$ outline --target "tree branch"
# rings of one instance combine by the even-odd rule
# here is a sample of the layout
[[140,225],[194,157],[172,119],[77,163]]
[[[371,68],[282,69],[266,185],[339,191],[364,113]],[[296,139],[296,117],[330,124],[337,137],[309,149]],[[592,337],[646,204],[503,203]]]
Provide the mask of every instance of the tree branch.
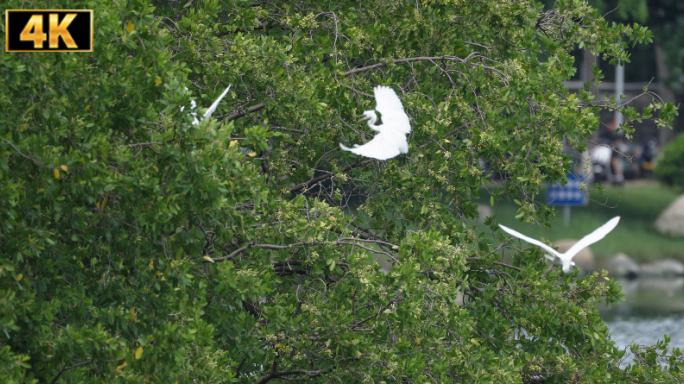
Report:
[[299,246],[308,245],[322,245],[326,243],[312,242],[299,242],[286,245],[260,244],[250,243],[234,251],[228,255],[221,257],[211,259],[215,262],[218,262],[234,258],[238,254],[250,248],[257,247],[261,248],[277,250],[288,249]]
[[41,166],[44,164],[40,161],[34,159],[24,154],[14,145],[9,141],[5,139],[2,140],[4,141],[8,144],[18,153],[23,157],[35,163],[36,165]]
[[[389,257],[396,263],[400,265],[402,263],[398,261],[397,256],[392,254],[388,252],[376,250],[359,244],[347,242],[343,242],[338,240],[338,244],[352,245],[358,247],[359,247],[368,251],[379,254],[383,254]],[[357,239],[352,239],[354,240],[361,241],[365,241],[378,243],[377,241],[373,241]]]
[[[281,377],[299,374],[304,374],[308,377],[305,378],[314,378],[330,371],[330,369],[323,369],[314,371],[300,370],[285,371],[277,372],[272,368],[272,372],[254,384],[264,384],[273,379],[281,378]],[[277,367],[275,361],[273,367]],[[298,380],[297,378],[292,380]]]
[[298,184],[289,190],[289,192],[293,193],[303,189],[307,188],[312,185],[321,181],[332,178],[340,174],[357,167],[364,166],[372,162],[374,159],[368,159],[370,160],[360,161],[360,160],[355,163],[343,168],[339,172],[331,173],[315,178],[303,183]]
[[393,304],[394,304],[397,299],[400,295],[401,293],[399,292],[383,307],[379,310],[377,314],[372,315],[352,325],[351,328],[356,328],[361,325],[374,318],[376,318]]
[[[519,271],[521,271],[521,268],[506,264],[501,262],[493,261],[492,262],[492,263],[498,265],[512,269]],[[468,261],[481,261],[486,262],[486,260],[478,257],[470,257],[465,259]]]
[[[458,57],[445,55],[446,56],[434,57],[420,57],[406,58],[393,60],[393,64],[399,64],[423,61],[433,62],[436,61],[455,61],[464,64],[468,64],[468,62],[474,58],[483,57],[479,52],[474,52],[464,59]],[[342,74],[345,76],[350,76],[359,73],[386,66],[388,63],[378,63],[369,66],[356,68]],[[483,68],[496,72],[501,75],[503,75],[503,73],[497,69],[492,67],[486,66],[482,64]]]
[[126,145],[126,147],[132,147],[147,146],[158,145],[162,145],[162,143],[160,142],[147,142],[143,143],[138,143]]
[[266,104],[262,103],[260,103],[253,106],[247,108],[247,109],[237,113],[230,115],[221,122],[223,123],[228,122],[239,118],[244,116],[249,113],[255,112],[264,108]]
[[92,362],[91,360],[87,360],[87,361],[80,363],[78,363],[72,366],[67,368],[61,369],[60,370],[56,377],[51,381],[51,384],[55,384],[63,372],[85,365],[91,364]]
[[[265,244],[256,244],[252,242],[232,252],[227,256],[212,258],[213,262],[219,262],[232,259],[237,255],[248,249],[256,247],[260,248],[276,250],[290,249],[295,247],[304,246],[339,245],[350,245],[362,248],[371,252],[386,255],[392,259],[397,264],[401,265],[397,258],[397,256],[385,251],[373,249],[359,244],[348,242],[349,241],[356,241],[383,244],[393,246],[393,244],[377,240],[369,240],[350,238],[341,238],[334,242],[299,242],[285,245]],[[203,259],[207,262],[212,262],[205,258]]]

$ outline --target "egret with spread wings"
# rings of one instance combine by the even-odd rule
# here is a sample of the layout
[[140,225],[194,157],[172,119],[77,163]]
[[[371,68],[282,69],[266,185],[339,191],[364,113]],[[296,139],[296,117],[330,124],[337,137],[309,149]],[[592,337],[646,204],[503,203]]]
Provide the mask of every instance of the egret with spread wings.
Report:
[[[376,109],[364,111],[362,120],[368,120],[368,126],[374,131],[379,132],[372,140],[365,144],[360,146],[354,144],[354,148],[349,148],[340,143],[341,149],[354,153],[361,156],[382,160],[386,160],[408,152],[408,144],[406,136],[411,132],[411,128],[409,118],[404,111],[401,101],[395,92],[391,88],[384,86],[378,86],[374,88],[374,93],[376,101]],[[375,125],[378,118],[375,110],[376,110],[381,113],[383,124],[379,125]]]
[[[216,110],[220,102],[228,92],[231,86],[230,84],[225,90],[215,101],[207,110],[203,116],[203,120],[209,118]],[[192,125],[199,125],[200,122],[197,118],[197,112],[189,112],[193,117]],[[191,110],[194,110],[197,106],[196,100],[191,100]],[[179,107],[182,113],[184,109],[184,106]],[[187,92],[187,87],[186,90]]]
[[[540,247],[556,257],[558,257],[561,262],[563,271],[569,274],[575,264],[572,260],[573,257],[583,249],[596,242],[602,239],[616,227],[621,217],[617,216],[588,235],[585,236],[564,253],[562,254],[551,247],[538,240],[530,238],[514,230],[499,224],[500,227],[506,232],[529,243]],[[554,256],[545,255],[549,260],[554,261]]]

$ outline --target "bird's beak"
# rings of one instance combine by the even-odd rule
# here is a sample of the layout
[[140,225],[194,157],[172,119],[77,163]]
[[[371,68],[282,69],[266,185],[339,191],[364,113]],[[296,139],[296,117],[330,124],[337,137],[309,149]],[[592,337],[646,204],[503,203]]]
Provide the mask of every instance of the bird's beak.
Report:
[[368,116],[361,114],[363,115],[360,115],[356,116],[358,122],[366,120],[370,119],[369,118]]

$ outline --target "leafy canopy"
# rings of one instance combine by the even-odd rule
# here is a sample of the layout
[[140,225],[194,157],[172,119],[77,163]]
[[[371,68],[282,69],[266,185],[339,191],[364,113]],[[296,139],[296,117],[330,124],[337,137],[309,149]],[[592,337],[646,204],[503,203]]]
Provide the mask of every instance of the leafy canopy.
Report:
[[[587,382],[625,381],[646,382],[682,377],[680,351],[670,354],[667,341],[646,349],[633,348],[638,363],[624,371],[616,367],[624,352],[614,347],[594,305],[600,302],[614,303],[620,299],[620,286],[597,275],[578,280],[547,268],[538,249],[518,250],[497,231],[494,216],[478,227],[475,199],[489,178],[481,166],[482,159],[504,177],[504,188],[491,191],[493,203],[504,198],[517,199],[520,220],[548,225],[554,210],[534,204],[534,196],[546,182],[565,178],[571,160],[561,153],[563,140],[581,150],[585,138],[598,126],[598,110],[616,106],[613,100],[595,100],[588,88],[570,96],[561,83],[576,71],[570,51],[577,44],[614,60],[627,60],[626,44],[648,42],[651,33],[643,27],[609,24],[581,0],[559,0],[552,10],[530,1],[484,0],[251,2],[241,0],[188,2],[139,0],[41,1],[9,0],[8,8],[92,8],[95,16],[95,52],[70,54],[0,54],[0,373],[7,382],[118,383],[267,382],[279,379],[311,379],[317,382],[526,382],[542,376],[549,383],[567,382],[577,375]],[[379,83],[396,89],[413,123],[409,154],[386,162],[358,158],[338,149],[338,143],[367,142],[373,134],[353,117],[374,105],[370,90]],[[208,106],[228,84],[234,85],[212,118],[196,126],[180,106]],[[652,104],[659,125],[669,126],[676,111],[672,105]],[[642,114],[630,109],[624,129]]]
[[656,167],[654,171],[654,174],[658,179],[667,184],[677,186],[679,187],[684,186],[684,135],[679,133],[676,138],[663,148],[663,157],[659,159]]

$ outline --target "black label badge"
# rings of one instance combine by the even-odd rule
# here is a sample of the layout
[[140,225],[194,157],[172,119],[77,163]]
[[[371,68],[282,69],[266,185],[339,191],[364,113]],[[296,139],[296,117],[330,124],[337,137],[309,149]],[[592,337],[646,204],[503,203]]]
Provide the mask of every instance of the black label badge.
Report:
[[6,52],[93,52],[93,10],[6,10]]

